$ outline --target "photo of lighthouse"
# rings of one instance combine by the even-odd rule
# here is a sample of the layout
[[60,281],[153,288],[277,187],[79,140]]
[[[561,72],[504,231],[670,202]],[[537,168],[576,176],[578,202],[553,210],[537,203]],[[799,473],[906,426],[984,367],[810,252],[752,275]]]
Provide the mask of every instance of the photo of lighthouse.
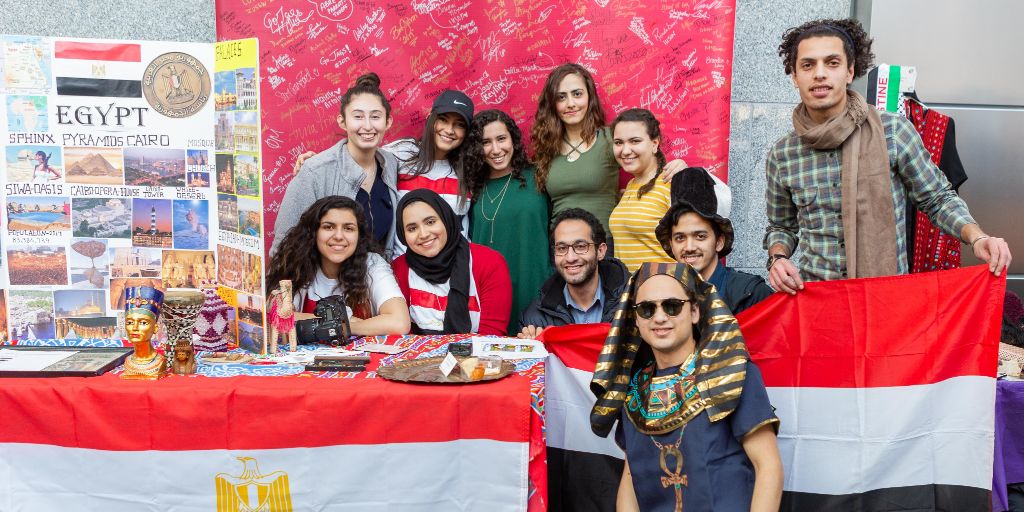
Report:
[[170,200],[158,199],[133,198],[132,217],[132,246],[146,247],[171,248],[173,243],[172,224],[172,204]]

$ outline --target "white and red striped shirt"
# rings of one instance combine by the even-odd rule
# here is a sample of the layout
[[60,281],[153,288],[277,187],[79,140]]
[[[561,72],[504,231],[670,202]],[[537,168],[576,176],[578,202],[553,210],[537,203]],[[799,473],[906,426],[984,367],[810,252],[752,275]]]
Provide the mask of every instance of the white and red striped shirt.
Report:
[[[439,284],[429,283],[414,272],[409,273],[409,295],[410,317],[413,322],[424,330],[442,331],[448,298],[450,291],[450,282]],[[468,306],[470,319],[472,323],[472,332],[476,332],[479,328],[480,318],[480,304],[475,280],[471,271],[469,298]]]
[[[469,312],[472,324],[471,333],[505,335],[511,308],[511,281],[506,262],[500,253],[485,246],[470,243],[470,267]],[[405,254],[393,261],[395,277],[409,306],[411,322],[422,330],[442,331],[450,286],[449,282],[436,285],[424,280],[409,268]]]
[[[399,201],[410,191],[423,188],[434,191],[445,200],[462,220],[461,230],[464,236],[469,237],[469,212],[471,204],[469,199],[460,202],[458,177],[447,160],[436,160],[431,168],[426,174],[414,175],[410,172],[414,168],[413,161],[420,150],[415,142],[410,139],[404,139],[384,146],[400,161],[397,186],[397,196]],[[405,253],[406,248],[397,237],[397,232],[393,253],[395,257]]]

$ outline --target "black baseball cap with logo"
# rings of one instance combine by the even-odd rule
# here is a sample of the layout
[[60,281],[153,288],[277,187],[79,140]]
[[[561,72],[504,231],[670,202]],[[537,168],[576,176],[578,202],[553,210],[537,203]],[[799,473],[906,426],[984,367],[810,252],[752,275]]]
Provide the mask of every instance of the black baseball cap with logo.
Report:
[[465,93],[455,90],[445,90],[436,98],[432,106],[431,113],[435,114],[452,113],[456,113],[463,117],[467,127],[471,125],[472,120],[474,113],[474,103]]

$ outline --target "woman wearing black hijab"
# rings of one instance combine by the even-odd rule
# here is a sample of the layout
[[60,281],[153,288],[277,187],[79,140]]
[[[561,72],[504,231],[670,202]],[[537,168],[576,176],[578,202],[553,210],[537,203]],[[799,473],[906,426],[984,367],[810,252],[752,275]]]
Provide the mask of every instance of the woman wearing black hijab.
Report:
[[469,242],[460,232],[461,222],[447,202],[436,193],[427,189],[418,189],[408,193],[400,200],[396,213],[396,235],[409,250],[393,262],[395,276],[409,305],[414,333],[425,334],[471,333],[504,335],[509,319],[511,304],[511,282],[507,265],[500,253],[487,247]]

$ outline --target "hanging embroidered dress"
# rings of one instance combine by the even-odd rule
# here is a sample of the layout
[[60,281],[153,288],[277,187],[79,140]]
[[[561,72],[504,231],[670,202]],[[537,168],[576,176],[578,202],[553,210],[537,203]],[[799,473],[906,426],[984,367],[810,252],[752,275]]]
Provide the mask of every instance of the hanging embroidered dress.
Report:
[[[957,268],[961,267],[961,242],[958,237],[945,234],[930,221],[926,215],[915,208],[908,202],[907,226],[908,240],[907,249],[911,272],[916,273]],[[955,191],[966,181],[967,176],[955,146],[955,133],[953,119],[933,109],[927,109],[919,102],[911,98],[904,98],[907,115],[921,136],[925,146],[931,156],[931,160],[945,175]]]

